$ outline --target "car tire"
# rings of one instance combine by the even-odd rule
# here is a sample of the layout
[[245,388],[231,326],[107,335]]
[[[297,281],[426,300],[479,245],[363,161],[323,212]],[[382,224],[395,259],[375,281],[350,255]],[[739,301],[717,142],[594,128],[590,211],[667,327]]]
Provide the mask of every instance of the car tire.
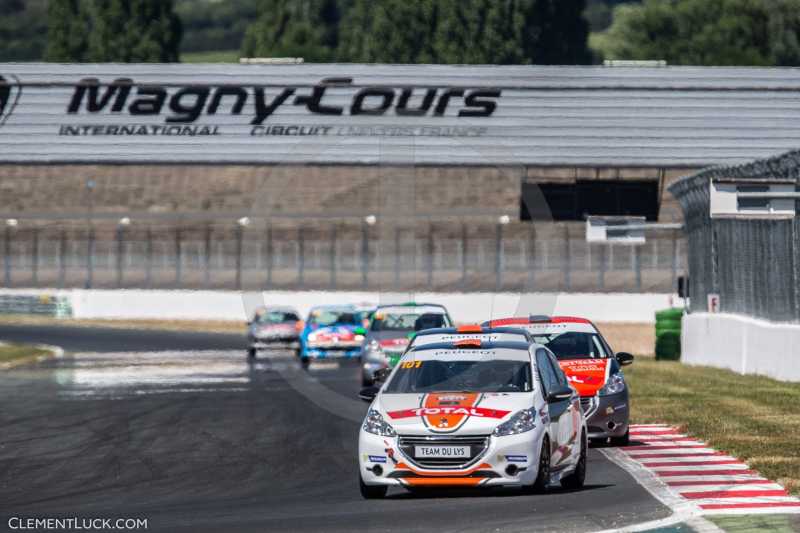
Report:
[[366,375],[362,375],[362,387],[368,387],[373,385],[375,380],[369,379]]
[[525,488],[527,493],[540,494],[545,493],[548,488],[550,477],[551,469],[550,447],[549,438],[546,434],[543,439],[541,452],[540,453],[537,476],[533,484]]
[[631,430],[627,429],[624,435],[620,437],[613,437],[609,440],[613,446],[628,446],[630,443],[630,431]]
[[251,347],[252,348],[248,348],[247,354],[248,358],[252,359],[256,357],[256,349]]
[[301,367],[304,369],[308,369],[310,365],[310,359],[309,357],[301,356]]
[[574,471],[569,475],[561,479],[562,488],[575,490],[580,489],[584,486],[585,481],[587,457],[587,440],[583,434],[581,440],[581,447],[579,459]]
[[385,485],[378,485],[374,486],[366,485],[359,474],[359,485],[361,496],[365,499],[381,499],[385,497],[389,488]]

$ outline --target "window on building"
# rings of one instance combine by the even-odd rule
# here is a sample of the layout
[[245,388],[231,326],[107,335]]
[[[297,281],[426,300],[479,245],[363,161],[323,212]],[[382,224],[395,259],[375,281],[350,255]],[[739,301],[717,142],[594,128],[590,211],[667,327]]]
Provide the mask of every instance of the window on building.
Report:
[[580,221],[591,215],[602,216],[643,216],[650,221],[657,221],[659,208],[658,181],[654,180],[631,181],[579,180],[574,184],[533,184],[523,183],[522,188],[520,216],[521,220],[545,220],[551,218],[557,221]]

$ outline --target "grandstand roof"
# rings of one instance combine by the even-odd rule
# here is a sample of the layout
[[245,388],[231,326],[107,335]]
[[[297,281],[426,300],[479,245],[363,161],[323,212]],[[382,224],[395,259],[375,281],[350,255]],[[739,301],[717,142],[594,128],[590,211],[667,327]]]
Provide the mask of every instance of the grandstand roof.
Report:
[[[90,64],[62,65],[32,64],[0,64],[6,90],[0,84],[0,163],[36,162],[270,163],[621,166],[694,167],[716,164],[735,164],[800,148],[800,68],[463,66],[318,64],[282,65],[216,65]],[[102,85],[126,77],[134,85],[125,99],[121,87],[104,104],[101,100],[106,87],[99,87],[95,111],[88,110],[89,89],[78,99],[78,88],[88,78],[97,78]],[[427,90],[436,91],[423,114],[402,113],[403,89],[410,91],[406,111],[423,106]],[[315,112],[313,99],[302,99],[327,79],[325,91]],[[262,91],[260,121],[257,107],[258,91]],[[268,116],[263,106],[279,103]],[[371,88],[370,92],[358,102],[358,93]],[[78,102],[71,114],[67,109],[73,100]],[[449,88],[450,99],[441,98]]]

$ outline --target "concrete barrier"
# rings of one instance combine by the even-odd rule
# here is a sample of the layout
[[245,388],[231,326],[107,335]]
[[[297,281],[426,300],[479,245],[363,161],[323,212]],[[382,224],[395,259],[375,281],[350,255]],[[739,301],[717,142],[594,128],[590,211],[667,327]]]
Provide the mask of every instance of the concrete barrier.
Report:
[[683,317],[682,330],[682,361],[691,365],[704,365],[729,369],[742,374],[758,374],[786,381],[800,381],[800,366],[797,362],[800,351],[800,325],[795,324],[775,323],[738,315],[726,314],[692,313]]
[[133,290],[108,290],[2,289],[0,294],[45,294],[70,296],[74,318],[133,319],[175,319],[242,320],[251,315],[256,306],[265,304],[292,305],[305,315],[312,306],[326,304],[367,302],[376,303],[398,303],[408,301],[441,303],[449,309],[454,320],[458,322],[476,322],[504,316],[535,314],[556,314],[584,316],[595,321],[653,323],[655,311],[681,303],[677,297],[669,294],[585,293],[535,293],[522,295],[515,293],[426,293],[278,291],[252,292],[221,291]]

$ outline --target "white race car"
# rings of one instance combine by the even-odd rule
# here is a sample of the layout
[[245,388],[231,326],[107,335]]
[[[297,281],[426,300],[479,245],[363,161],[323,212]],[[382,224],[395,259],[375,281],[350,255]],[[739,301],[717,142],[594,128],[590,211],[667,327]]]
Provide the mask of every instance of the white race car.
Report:
[[360,489],[364,498],[383,498],[391,485],[408,488],[457,486],[466,487],[515,486],[537,491],[544,491],[549,484],[559,481],[564,487],[579,488],[583,486],[586,470],[587,432],[578,394],[570,385],[551,352],[543,346],[523,341],[483,341],[479,339],[465,339],[452,342],[428,343],[413,347],[402,358],[380,390],[375,387],[364,388],[359,397],[372,401],[360,430],[358,459]]

